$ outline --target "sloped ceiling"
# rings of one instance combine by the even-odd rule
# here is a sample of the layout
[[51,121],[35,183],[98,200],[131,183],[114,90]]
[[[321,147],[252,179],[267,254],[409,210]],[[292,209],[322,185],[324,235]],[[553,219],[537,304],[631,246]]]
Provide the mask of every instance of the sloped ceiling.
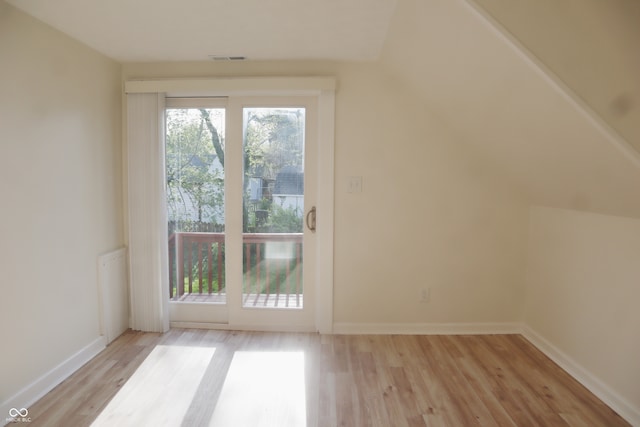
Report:
[[309,59],[372,60],[378,57],[385,38],[389,22],[395,8],[396,0],[209,0],[118,0],[98,1],[76,0],[8,0],[7,2],[106,55],[121,62],[168,61],[206,61],[209,55],[224,56],[244,56],[250,59]]
[[551,78],[538,66],[535,58],[524,53],[510,38],[491,24],[483,12],[465,0],[441,1],[400,0],[381,59],[385,67],[421,96],[426,106],[447,123],[453,132],[497,166],[503,168],[528,191],[534,204],[629,216],[640,217],[640,155],[628,142],[616,136],[601,119],[582,108],[581,100],[568,95],[562,88],[562,83]]
[[475,0],[521,42],[555,74],[626,139],[640,151],[640,0],[546,0],[524,1],[502,0]]

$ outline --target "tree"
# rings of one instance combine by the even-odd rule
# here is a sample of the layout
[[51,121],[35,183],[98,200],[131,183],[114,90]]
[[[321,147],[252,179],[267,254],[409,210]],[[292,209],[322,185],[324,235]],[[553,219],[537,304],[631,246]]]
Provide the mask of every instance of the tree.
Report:
[[273,184],[283,171],[293,171],[299,175],[303,172],[305,110],[301,108],[252,108],[245,110],[245,137],[244,146],[245,150],[244,225],[244,230],[247,231],[251,228],[257,231],[282,232],[302,232],[302,213],[297,208],[283,207],[273,203],[270,191],[263,195],[263,199],[253,203],[256,207],[260,206],[260,212],[268,214],[266,218],[259,219],[255,211],[249,211],[247,207],[250,197],[248,190],[249,178],[255,177]]
[[305,110],[301,108],[265,109],[261,108],[247,109],[245,147],[245,173],[257,172],[266,178],[275,179],[276,175],[287,166],[293,167],[301,171],[303,162],[303,150],[304,130]]
[[[192,109],[168,109],[166,119],[166,137],[167,189],[170,220],[212,224],[224,223],[224,175],[225,161],[223,128],[224,124],[224,109]],[[305,110],[301,108],[247,108],[245,113],[244,164],[244,214],[245,232],[250,222],[255,224],[255,213],[248,210],[248,188],[251,177],[258,177],[268,182],[274,183],[279,172],[286,170],[302,171]],[[262,203],[274,219],[291,217],[291,213],[284,212],[280,209],[271,208],[271,199],[268,191]],[[195,231],[207,231],[197,229],[189,228]]]
[[219,136],[218,131],[215,127],[212,122],[210,112],[207,110],[203,108],[199,109],[201,116],[204,121],[210,133],[211,141],[216,154],[221,165],[224,169],[224,150],[220,135]]
[[223,202],[224,196],[224,175],[223,171],[224,153],[224,140],[212,122],[211,114],[215,114],[219,122],[224,110],[205,110],[206,114],[192,109],[168,109],[166,119],[166,157],[167,191],[169,214],[171,220],[214,224],[219,222],[224,216]]

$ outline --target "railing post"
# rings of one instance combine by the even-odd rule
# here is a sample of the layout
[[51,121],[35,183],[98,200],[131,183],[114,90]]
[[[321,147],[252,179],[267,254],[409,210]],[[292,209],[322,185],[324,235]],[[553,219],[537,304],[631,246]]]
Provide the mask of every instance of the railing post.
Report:
[[223,270],[223,251],[224,246],[223,242],[219,241],[217,243],[218,250],[217,255],[218,269],[217,269],[218,291],[218,295],[220,295],[222,291],[222,286],[223,280],[222,276]]
[[[251,256],[252,248],[253,243],[251,241],[245,233],[243,233],[243,246],[245,250],[245,261],[244,276],[245,288],[242,292],[246,295],[243,295],[243,305],[248,305],[255,285],[257,296],[257,289],[259,281],[259,276],[254,276],[250,273],[252,266],[252,260]],[[252,275],[254,280],[252,284]],[[256,267],[259,267],[256,262]],[[254,302],[255,305],[255,299]]]
[[213,244],[212,242],[208,242],[206,243],[207,251],[207,262],[208,290],[208,294],[212,294],[213,288],[213,250],[212,248]]
[[168,240],[168,253],[169,281],[169,285],[170,299],[174,298],[173,297],[173,289],[175,282],[174,273],[175,273],[174,269],[175,253],[175,234],[172,234]]
[[196,250],[198,265],[198,270],[199,290],[198,294],[202,294],[203,286],[203,250],[204,244],[199,243],[201,242],[196,242]]
[[296,307],[300,307],[300,296],[302,276],[302,270],[301,263],[302,259],[301,257],[302,247],[302,243],[296,242],[295,247],[296,245]]
[[188,276],[188,293],[191,294],[193,293],[193,273],[192,275],[193,269],[193,243],[191,237],[185,237],[185,245],[186,247],[185,254],[187,257],[187,263],[186,272]]
[[176,232],[176,237],[175,241],[176,247],[176,268],[177,272],[176,295],[178,299],[184,294],[184,252],[182,234]]
[[258,242],[257,244],[256,242],[256,286],[255,284],[256,290],[256,295],[255,302],[257,302],[260,294],[260,287],[259,289],[261,278],[261,264],[262,266],[261,259],[261,252],[262,244]]

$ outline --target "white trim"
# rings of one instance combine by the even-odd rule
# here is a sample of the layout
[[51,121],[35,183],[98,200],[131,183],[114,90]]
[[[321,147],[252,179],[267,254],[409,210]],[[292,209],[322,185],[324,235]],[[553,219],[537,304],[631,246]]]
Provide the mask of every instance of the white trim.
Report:
[[615,147],[636,166],[640,168],[640,153],[580,97],[556,74],[539,59],[521,42],[474,0],[462,0],[463,4],[483,22],[519,56],[559,94],[564,98],[580,113],[584,116],[587,120],[609,143]]
[[222,330],[230,330],[228,323],[203,322],[179,321],[170,321],[170,329],[199,329]]
[[632,425],[640,426],[640,408],[636,407],[587,370],[565,353],[544,338],[530,327],[524,324],[522,335],[532,344],[575,379]]
[[151,93],[166,92],[168,96],[260,96],[317,95],[324,91],[335,91],[336,83],[335,78],[331,77],[239,77],[237,78],[165,79],[131,80],[125,82],[125,93]]
[[[304,307],[299,310],[245,307],[242,302],[242,292],[239,286],[232,286],[243,282],[243,272],[242,257],[226,256],[226,274],[229,329],[269,330],[296,331],[317,331],[315,314],[318,309],[317,297],[313,294],[317,288],[305,286],[304,299]],[[319,167],[316,153],[318,149],[319,96],[279,96],[275,97],[259,96],[228,96],[225,159],[225,164],[237,166],[238,170],[242,170],[243,155],[243,111],[245,107],[297,106],[306,108],[307,121],[305,147],[305,173],[313,174]],[[243,254],[242,209],[242,174],[232,173],[225,173],[225,235],[225,250],[227,254]],[[305,228],[304,259],[315,259],[317,266],[304,265],[304,283],[312,283],[318,279],[314,273],[322,263],[317,257],[316,238]],[[320,183],[320,176],[314,180],[305,180],[305,209],[317,203],[317,188],[310,185],[313,181]],[[172,319],[175,321],[200,319]]]
[[165,109],[178,108],[227,108],[228,97],[171,97],[165,96]]
[[190,322],[170,322],[171,328],[202,329],[236,331],[249,331],[272,332],[296,332],[311,333],[316,331],[312,326],[308,327],[298,325],[294,323],[258,324],[237,324],[231,325],[224,323],[191,322]]
[[[245,96],[258,97],[276,96],[279,100],[286,96],[313,96],[317,101],[318,172],[317,203],[322,210],[318,217],[318,232],[316,257],[315,320],[315,328],[322,333],[331,333],[333,321],[333,302],[334,186],[335,115],[335,97],[336,79],[331,77],[250,77],[226,78],[151,79],[131,80],[125,82],[125,94],[154,94],[162,96],[194,98],[197,102],[201,102],[203,97],[228,97],[228,109],[233,110],[235,100]],[[225,178],[225,206],[240,206],[241,198],[229,189],[233,188],[231,179]],[[162,311],[165,331],[169,326],[168,297],[163,299]],[[237,266],[227,265],[227,280],[239,280]],[[238,234],[241,226],[228,222],[226,229],[227,236]],[[234,140],[237,136],[231,135],[237,127],[227,122],[227,141]],[[230,310],[228,320],[234,329],[238,323],[243,328],[242,319],[236,319]],[[241,155],[232,152],[230,146],[227,153],[227,160],[241,159]],[[129,188],[129,234],[131,234],[131,192]],[[228,292],[229,303],[240,297]],[[291,330],[290,324],[282,324],[282,330]],[[136,317],[132,315],[131,327],[136,324]],[[234,114],[227,114],[227,120],[231,120]],[[132,180],[130,165],[128,182]],[[232,251],[236,249],[229,245],[226,250]],[[133,329],[150,329],[137,326]],[[169,103],[182,102],[171,99]],[[185,324],[185,322],[171,322],[175,324]],[[259,325],[258,329],[264,329],[264,325]],[[302,328],[298,326],[293,331]]]
[[338,334],[364,334],[387,335],[391,334],[402,335],[470,335],[503,334],[520,334],[523,326],[519,323],[511,323],[507,322],[505,323],[335,323],[333,326],[333,333]]
[[170,325],[177,323],[188,323],[193,322],[198,323],[202,322],[206,323],[225,324],[228,322],[228,305],[225,303],[210,303],[196,302],[174,301],[169,301],[169,315]]
[[318,133],[317,152],[318,160],[317,183],[317,200],[319,208],[317,223],[316,283],[316,317],[315,321],[317,330],[323,334],[331,334],[333,330],[333,316],[334,230],[334,218],[335,214],[334,201],[335,188],[334,183],[335,175],[334,171],[335,151],[335,92],[331,90],[323,90],[318,99]]
[[28,408],[35,403],[55,387],[61,383],[85,364],[99,354],[106,346],[105,338],[100,336],[64,361],[6,400],[0,404],[0,420],[5,426],[5,420],[11,408]]

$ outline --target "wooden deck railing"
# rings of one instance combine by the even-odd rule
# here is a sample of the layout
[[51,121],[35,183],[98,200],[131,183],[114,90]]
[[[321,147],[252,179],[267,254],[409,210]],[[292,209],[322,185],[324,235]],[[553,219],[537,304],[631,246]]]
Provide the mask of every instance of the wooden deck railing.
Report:
[[243,306],[260,306],[302,308],[303,280],[302,276],[303,254],[303,233],[253,233],[243,235],[244,254],[243,259],[244,276],[243,283]]
[[[244,271],[243,292],[245,305],[258,305],[261,300],[271,305],[275,302],[277,307],[279,295],[287,295],[287,306],[289,306],[289,296],[295,296],[292,306],[301,306],[302,284],[302,233],[252,233],[243,235],[243,267]],[[219,301],[226,294],[225,281],[225,233],[175,232],[169,238],[169,256],[170,298],[176,300],[183,299],[187,296],[208,296]]]
[[[224,233],[180,232],[172,234],[169,238],[169,258],[170,298],[180,297],[186,293],[191,294],[195,293],[202,294],[221,294],[224,289]],[[185,286],[176,286],[181,282]]]

